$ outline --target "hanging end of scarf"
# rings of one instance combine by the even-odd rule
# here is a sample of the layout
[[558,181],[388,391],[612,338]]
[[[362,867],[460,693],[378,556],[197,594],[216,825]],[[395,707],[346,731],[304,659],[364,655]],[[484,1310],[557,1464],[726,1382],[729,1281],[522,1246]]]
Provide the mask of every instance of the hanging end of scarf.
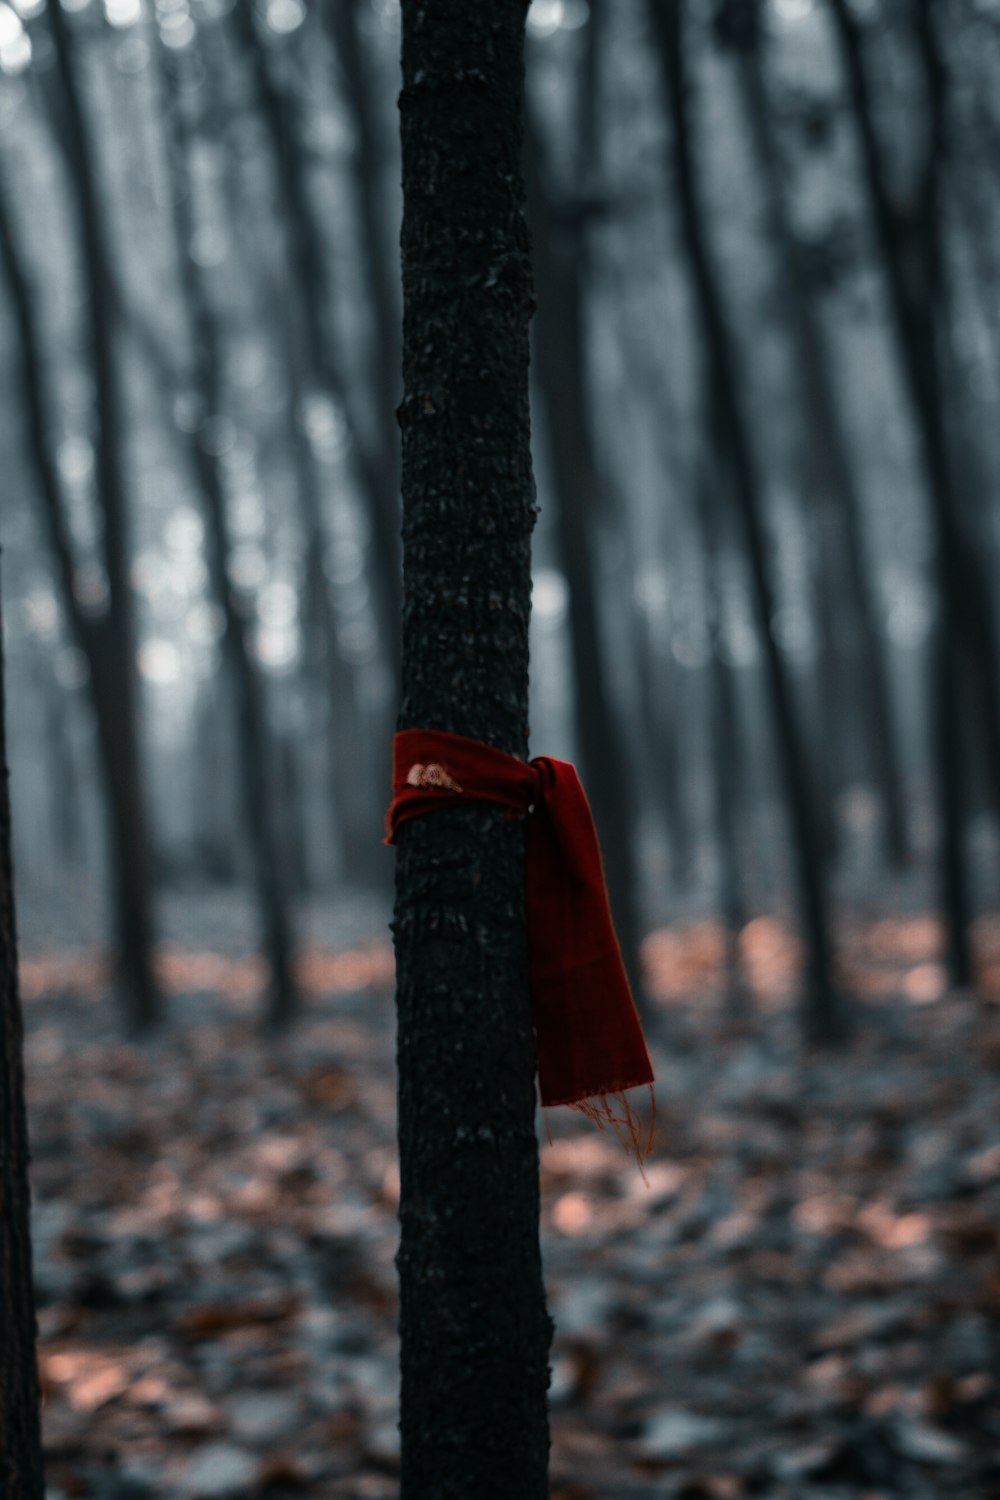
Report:
[[644,1182],[648,1183],[644,1166],[652,1150],[656,1116],[655,1087],[649,1082],[650,1112],[648,1127],[644,1127],[642,1119],[632,1102],[623,1090],[594,1095],[571,1103],[569,1107],[581,1113],[601,1130],[612,1129],[625,1148],[626,1152],[634,1157]]

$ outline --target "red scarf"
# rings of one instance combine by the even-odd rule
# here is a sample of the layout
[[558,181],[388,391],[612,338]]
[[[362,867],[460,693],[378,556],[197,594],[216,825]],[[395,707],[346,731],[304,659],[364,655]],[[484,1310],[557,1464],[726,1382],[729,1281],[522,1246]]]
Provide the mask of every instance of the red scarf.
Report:
[[640,1142],[638,1120],[623,1091],[646,1084],[652,1095],[653,1071],[611,917],[598,841],[590,807],[573,765],[542,756],[528,763],[478,741],[443,732],[411,730],[398,733],[394,741],[394,798],[386,817],[386,842],[393,844],[402,823],[440,808],[476,801],[492,801],[517,814],[530,814],[527,839],[526,894],[529,971],[541,1104],[567,1105],[581,1110],[600,1125],[624,1130],[640,1161],[650,1148],[652,1124],[645,1145]]

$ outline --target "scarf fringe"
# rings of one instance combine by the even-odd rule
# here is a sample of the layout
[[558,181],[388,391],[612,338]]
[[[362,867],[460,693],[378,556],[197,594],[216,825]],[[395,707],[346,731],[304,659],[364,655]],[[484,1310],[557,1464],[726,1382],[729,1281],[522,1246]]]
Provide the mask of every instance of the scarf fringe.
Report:
[[656,1117],[656,1103],[653,1085],[649,1083],[650,1115],[648,1128],[643,1141],[643,1123],[634,1106],[623,1091],[613,1091],[592,1096],[570,1103],[569,1107],[581,1113],[602,1131],[610,1127],[623,1145],[627,1153],[634,1156],[641,1175],[648,1186],[644,1165],[652,1150]]

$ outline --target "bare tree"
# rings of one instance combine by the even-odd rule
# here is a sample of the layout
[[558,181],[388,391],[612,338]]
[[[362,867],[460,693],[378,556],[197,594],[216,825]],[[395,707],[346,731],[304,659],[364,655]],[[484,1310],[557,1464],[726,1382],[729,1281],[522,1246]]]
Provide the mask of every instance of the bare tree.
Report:
[[672,131],[679,221],[708,362],[711,404],[717,412],[732,470],[733,488],[745,533],[759,629],[765,652],[773,720],[789,816],[808,955],[808,975],[803,995],[805,1024],[816,1040],[833,1040],[845,1025],[844,1002],[833,984],[829,917],[820,841],[807,778],[805,751],[797,721],[787,670],[772,629],[773,598],[763,521],[763,489],[740,394],[735,351],[705,229],[696,183],[687,107],[688,80],[684,54],[686,4],[649,0],[648,12]]
[[6,761],[2,643],[0,639],[0,1268],[0,1491],[6,1500],[45,1500],[39,1409],[39,1388],[35,1349],[37,1335],[31,1261],[28,1127],[25,1104],[23,1065],[23,1027],[18,984],[17,944],[11,857],[11,824]]
[[246,602],[239,597],[231,573],[232,544],[221,465],[203,440],[207,426],[225,412],[227,395],[222,377],[224,354],[219,324],[201,270],[191,254],[196,225],[188,165],[189,136],[183,81],[175,70],[184,66],[184,60],[159,57],[159,74],[163,87],[166,140],[173,185],[172,198],[181,283],[190,324],[194,370],[193,387],[199,402],[202,421],[191,442],[191,458],[200,483],[207,521],[209,577],[223,620],[221,646],[235,696],[243,827],[251,849],[262,944],[270,975],[268,1013],[272,1024],[286,1023],[297,1005],[287,854],[277,788],[276,752],[267,713],[264,680],[253,648],[253,622]]
[[[482,803],[407,822],[399,836],[396,910],[401,1236],[397,1262],[400,1282],[402,1493],[406,1500],[547,1500],[547,1365],[550,1334],[540,1266],[538,1159],[534,1125],[534,1062],[525,929],[524,823]],[[525,0],[470,7],[462,0],[403,0],[401,127],[403,170],[404,395],[400,410],[404,515],[403,689],[398,727],[445,730],[476,739],[526,758],[531,538],[534,515],[528,407],[528,333],[532,292],[521,166]]]
[[50,6],[48,13],[65,114],[87,292],[87,315],[96,404],[96,495],[103,519],[101,559],[107,584],[107,607],[89,618],[86,639],[108,807],[117,930],[118,977],[127,1013],[135,1027],[145,1027],[159,1018],[160,1000],[153,968],[154,933],[149,821],[140,752],[135,613],[129,573],[129,511],[123,446],[126,422],[114,336],[115,298],[92,138],[77,78],[71,29],[61,6]]

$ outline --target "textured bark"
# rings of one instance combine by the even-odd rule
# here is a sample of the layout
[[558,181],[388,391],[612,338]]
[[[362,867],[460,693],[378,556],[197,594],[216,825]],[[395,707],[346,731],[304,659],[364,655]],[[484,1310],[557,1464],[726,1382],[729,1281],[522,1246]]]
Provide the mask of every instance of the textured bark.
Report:
[[43,1500],[44,1488],[39,1410],[39,1391],[35,1350],[36,1326],[31,1264],[29,1154],[23,1071],[23,1029],[18,987],[16,930],[11,861],[11,830],[5,746],[2,645],[0,641],[0,1493],[4,1500]]
[[805,1029],[814,1040],[831,1041],[845,1029],[844,1002],[832,983],[828,901],[823,879],[821,851],[807,777],[805,756],[786,669],[771,627],[774,608],[763,521],[762,490],[750,436],[737,385],[737,362],[706,235],[696,188],[688,119],[682,0],[649,0],[648,9],[673,134],[680,230],[687,255],[697,310],[706,346],[712,402],[719,417],[732,469],[734,495],[740,512],[747,544],[755,608],[764,648],[774,728],[789,816],[808,959],[808,973],[803,995]]
[[134,607],[129,573],[128,510],[122,446],[125,420],[113,334],[115,304],[92,141],[77,82],[69,24],[60,5],[47,9],[65,115],[73,188],[77,202],[97,410],[96,463],[97,498],[102,517],[102,558],[108,582],[107,611],[91,623],[89,661],[109,816],[110,856],[117,930],[117,980],[127,1015],[135,1027],[142,1028],[159,1019],[160,999],[153,968],[154,939],[149,821],[140,755]]
[[[550,1325],[545,1308],[538,1237],[538,1161],[534,1122],[534,1051],[527,977],[524,899],[524,822],[480,805],[419,818],[402,828],[398,846],[396,915],[400,1163],[401,1427],[403,1500],[541,1500],[548,1495],[546,1390]],[[403,0],[403,88],[400,100],[403,171],[404,396],[400,407],[404,516],[403,688],[398,727],[439,729],[478,738],[514,755],[526,756],[530,546],[535,504],[529,445],[528,326],[533,301],[521,168],[525,0],[469,8],[464,0]]]

